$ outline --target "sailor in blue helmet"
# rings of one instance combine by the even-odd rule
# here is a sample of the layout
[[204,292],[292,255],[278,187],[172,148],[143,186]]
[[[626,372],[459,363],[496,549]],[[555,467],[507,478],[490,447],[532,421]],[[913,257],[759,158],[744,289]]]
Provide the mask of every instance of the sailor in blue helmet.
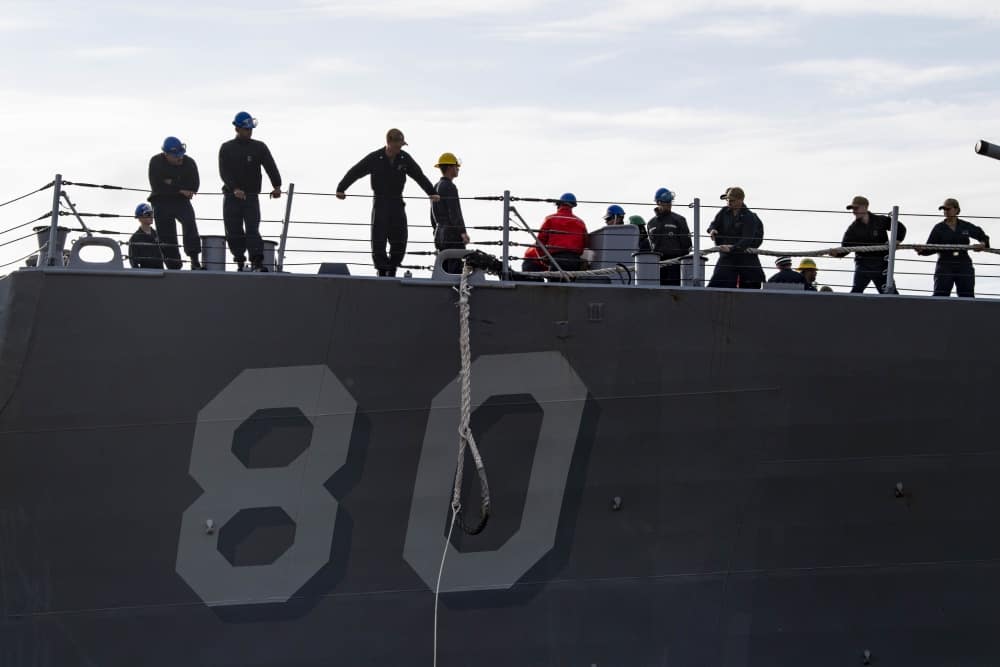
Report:
[[719,249],[718,259],[709,286],[748,289],[760,289],[764,276],[758,256],[747,251],[755,248],[759,248],[763,240],[763,225],[758,216],[745,206],[745,194],[742,188],[735,186],[729,188],[719,198],[727,202],[727,206],[719,210],[713,222],[709,225],[708,232]]
[[148,203],[141,203],[136,208],[134,214],[140,226],[130,239],[129,244],[129,261],[132,268],[164,269],[164,257],[161,247],[159,237],[155,229],[151,226],[154,221],[154,210]]
[[[588,244],[588,234],[585,222],[572,212],[577,205],[577,199],[573,193],[567,192],[554,201],[557,207],[556,211],[545,218],[537,236],[539,245],[544,247],[563,271],[575,271],[580,269],[582,264],[581,256]],[[548,267],[553,270],[557,267]]]
[[603,219],[607,225],[623,225],[626,213],[625,211],[620,205],[612,204],[607,209]]
[[[441,198],[410,154],[402,149],[407,143],[401,130],[393,128],[386,133],[386,145],[366,155],[355,165],[351,167],[336,186],[336,197],[342,200],[346,198],[346,190],[355,182],[366,175],[370,175],[370,184],[374,195],[371,222],[371,238],[373,262],[378,276],[394,276],[405,255],[408,235],[407,222],[403,192],[407,176],[412,177],[433,202],[439,202]],[[388,242],[388,255],[385,249]]]
[[252,271],[266,271],[263,262],[263,242],[259,232],[260,214],[259,196],[262,185],[261,168],[267,173],[272,187],[270,197],[276,199],[281,197],[281,177],[274,160],[266,144],[252,138],[253,129],[259,124],[248,112],[242,111],[234,117],[235,138],[222,144],[219,154],[219,168],[224,191],[223,214],[227,243],[239,270],[244,271],[248,252]]
[[[654,216],[647,224],[647,231],[652,251],[660,255],[661,260],[679,258],[690,254],[692,246],[691,234],[685,218],[677,213],[672,212],[672,204],[675,194],[665,187],[661,187],[654,194],[655,201]],[[679,264],[660,266],[660,285],[680,285],[681,272]]]
[[197,165],[191,157],[186,155],[186,145],[177,137],[169,136],[164,139],[161,150],[150,159],[148,173],[151,193],[148,199],[152,204],[167,269],[180,269],[182,265],[177,240],[176,221],[182,224],[185,255],[189,257],[191,269],[197,270],[203,268],[200,263],[201,241],[191,200],[200,187],[200,179]]

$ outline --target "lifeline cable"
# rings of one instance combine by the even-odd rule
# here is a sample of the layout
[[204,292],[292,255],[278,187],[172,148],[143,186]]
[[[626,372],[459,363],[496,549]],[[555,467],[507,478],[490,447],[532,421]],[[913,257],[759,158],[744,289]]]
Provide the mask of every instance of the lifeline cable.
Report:
[[0,208],[16,202],[43,191],[53,186],[55,181],[53,181],[33,191],[7,201],[0,203]]
[[15,230],[20,229],[36,222],[47,219],[51,217],[51,212],[46,212],[36,218],[1,231],[0,230],[0,235],[8,233]]

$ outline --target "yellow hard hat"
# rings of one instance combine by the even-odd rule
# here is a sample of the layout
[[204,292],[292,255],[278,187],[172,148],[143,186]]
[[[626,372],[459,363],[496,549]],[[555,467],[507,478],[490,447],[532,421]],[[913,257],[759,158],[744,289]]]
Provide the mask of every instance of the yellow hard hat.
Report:
[[461,162],[453,153],[445,152],[439,158],[438,163],[434,165],[435,168],[439,168],[443,166],[449,166],[451,165],[460,166]]
[[801,260],[797,270],[801,271],[807,269],[811,269],[816,270],[817,266],[814,260],[807,258]]

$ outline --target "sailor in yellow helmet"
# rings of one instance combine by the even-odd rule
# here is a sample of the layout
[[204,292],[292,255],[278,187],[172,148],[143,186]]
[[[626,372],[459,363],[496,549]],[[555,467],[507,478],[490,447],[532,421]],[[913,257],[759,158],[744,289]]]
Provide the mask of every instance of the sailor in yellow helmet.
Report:
[[[455,249],[466,249],[466,245],[470,242],[465,225],[457,188],[453,182],[459,173],[461,162],[453,153],[447,152],[441,154],[435,168],[441,169],[442,177],[433,188],[440,198],[431,205],[431,224],[434,231],[435,246],[438,250]],[[456,258],[444,261],[442,266],[447,273],[461,273],[463,260]]]
[[803,277],[805,284],[805,289],[811,291],[816,291],[817,266],[814,260],[809,258],[803,258],[800,262],[797,270]]

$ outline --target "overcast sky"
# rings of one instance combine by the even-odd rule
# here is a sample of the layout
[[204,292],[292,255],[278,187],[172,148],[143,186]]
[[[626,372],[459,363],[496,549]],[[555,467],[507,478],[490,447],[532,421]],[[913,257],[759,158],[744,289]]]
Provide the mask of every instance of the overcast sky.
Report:
[[[977,0],[931,3],[915,0],[674,0],[575,1],[509,0],[286,1],[225,3],[35,2],[0,2],[0,57],[5,158],[0,164],[0,202],[35,189],[59,172],[72,181],[147,187],[146,166],[166,135],[179,136],[201,168],[202,192],[195,201],[203,234],[221,234],[221,202],[217,167],[218,144],[232,137],[233,114],[246,109],[261,121],[254,135],[269,144],[284,178],[300,192],[331,192],[347,168],[382,143],[389,126],[404,129],[411,153],[435,181],[433,165],[441,151],[455,152],[465,164],[457,184],[461,194],[553,197],[570,190],[583,200],[647,202],[661,185],[676,191],[680,203],[699,197],[714,207],[727,185],[743,186],[749,207],[842,209],[856,193],[870,197],[873,209],[935,214],[944,197],[955,196],[967,215],[1000,215],[1000,163],[972,153],[976,139],[1000,139],[1000,2]],[[838,241],[851,216],[760,211],[768,238]],[[326,259],[368,263],[365,226],[293,226],[290,234],[361,241],[291,241],[290,249],[358,250],[358,254],[328,253]],[[293,219],[368,223],[369,201],[295,196]],[[70,194],[81,211],[130,214],[143,195],[72,187]],[[50,192],[0,209],[0,231],[37,216],[51,206]],[[471,225],[499,225],[500,205],[468,201],[464,210]],[[820,283],[847,284],[852,261],[823,260]],[[980,266],[978,291],[1000,293],[1000,267]],[[924,241],[936,218],[903,217],[913,241]],[[34,241],[27,239],[0,247],[0,265],[28,254]],[[551,204],[521,204],[520,209],[533,224],[552,210]],[[407,207],[411,223],[427,225],[427,204],[417,199]],[[591,231],[601,226],[602,205],[578,208]],[[427,250],[428,229],[412,229],[410,250]],[[900,276],[901,286],[930,289],[930,276]],[[132,232],[131,219],[105,219],[94,226]],[[264,218],[281,218],[285,200],[264,203]],[[322,256],[293,251],[285,262],[316,262]],[[903,262],[901,270],[931,272],[933,263]],[[1000,244],[1000,220],[980,223]],[[651,215],[651,205],[625,205],[627,212]],[[496,232],[472,231],[473,240],[493,240]],[[360,181],[349,192],[368,195],[367,181]],[[772,247],[802,248],[816,245],[771,242]],[[406,264],[426,265],[429,258],[410,255]],[[0,244],[23,234],[0,234]],[[976,259],[1000,263],[994,254]]]

